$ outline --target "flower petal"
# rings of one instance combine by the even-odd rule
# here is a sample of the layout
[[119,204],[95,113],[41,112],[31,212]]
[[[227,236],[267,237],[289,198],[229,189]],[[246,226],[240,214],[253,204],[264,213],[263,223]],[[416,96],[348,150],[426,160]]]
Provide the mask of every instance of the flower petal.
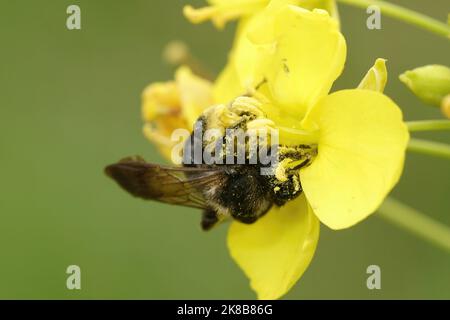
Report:
[[341,229],[349,227],[364,219],[379,207],[387,195],[398,181],[403,168],[406,147],[409,139],[409,134],[406,126],[402,120],[402,113],[398,106],[385,95],[374,91],[354,89],[341,91],[331,94],[319,102],[306,117],[303,122],[305,129],[320,127],[320,133],[317,156],[309,167],[302,169],[300,174],[303,188],[307,198],[314,212],[323,223],[333,229]]
[[311,10],[316,9],[322,9],[328,11],[329,14],[339,23],[340,21],[339,14],[336,2],[335,0],[300,0],[298,5],[301,7]]
[[[265,96],[272,96],[277,105],[286,105],[288,113],[296,117],[303,116],[307,108],[328,92],[335,79],[340,75],[344,64],[346,52],[345,40],[338,30],[338,23],[323,10],[316,10],[312,12],[289,4],[298,3],[298,1],[278,0],[270,2],[267,8],[245,19],[241,20],[227,66],[215,84],[215,97],[230,100],[238,95],[247,93],[253,88],[267,81],[271,92]],[[321,4],[305,2],[310,6]],[[266,86],[260,86],[267,91]]]
[[[346,54],[346,46],[345,39],[339,31],[338,24],[326,11],[318,9],[311,11],[291,5],[272,11],[274,14],[267,14],[265,21],[249,32],[249,37],[258,48],[254,75],[252,80],[254,85],[258,84],[262,79],[266,80],[274,100],[282,108],[289,114],[301,117],[322,97],[328,93],[333,83],[343,70]],[[243,70],[244,63],[248,63],[247,59],[239,61],[237,52],[237,70]],[[244,79],[243,74],[239,78]]]
[[[214,100],[218,103],[227,103],[231,101],[235,98],[248,92],[247,89],[240,78],[241,73],[244,73],[248,78],[248,74],[253,73],[254,67],[253,63],[256,52],[255,53],[255,48],[245,35],[248,33],[248,27],[254,23],[254,20],[260,19],[261,14],[257,14],[249,18],[242,19],[239,23],[236,32],[236,36],[234,40],[233,47],[229,55],[229,61],[217,79],[214,84],[213,92]],[[237,55],[241,59],[250,61],[246,66],[247,69],[238,71],[237,66],[236,59]]]
[[386,85],[388,76],[386,66],[386,60],[384,59],[378,58],[375,63],[373,67],[369,70],[359,85],[357,89],[366,89],[381,92],[383,92]]
[[208,6],[196,9],[189,5],[185,6],[183,9],[184,14],[190,22],[196,24],[211,20],[218,29],[222,29],[226,23],[232,20],[252,15],[263,9],[268,3],[286,3],[298,5],[308,9],[321,8],[327,10],[334,18],[339,19],[335,0],[209,0],[210,7]]
[[182,66],[176,72],[175,81],[152,83],[145,89],[142,95],[142,114],[145,122],[143,130],[145,136],[158,147],[160,151],[167,159],[171,159],[172,149],[178,142],[171,139],[172,133],[177,129],[185,129],[191,131],[194,123],[198,118],[204,109],[212,105],[212,83],[193,74],[188,67]]
[[181,104],[181,111],[188,124],[189,129],[191,130],[195,122],[205,109],[213,105],[212,91],[213,89],[212,85],[209,81],[199,77],[192,73],[192,72],[188,67],[182,66],[176,71],[175,78],[180,94]]
[[256,291],[259,299],[277,299],[286,293],[297,282],[308,266],[314,254],[319,235],[319,222],[312,212],[303,195],[299,198],[292,201],[280,208],[274,208],[265,216],[252,225],[247,225],[237,222],[233,222],[228,232],[228,246],[232,257],[243,270],[250,280],[252,289]]
[[184,7],[184,14],[192,23],[199,24],[210,19],[217,28],[222,29],[228,21],[252,14],[264,8],[270,0],[211,0],[207,1],[212,5],[203,8],[195,9],[189,5]]
[[235,65],[230,63],[225,68],[221,73],[214,84],[213,89],[213,95],[214,101],[222,103],[227,103],[231,101],[235,98],[244,94],[245,90],[241,87]]

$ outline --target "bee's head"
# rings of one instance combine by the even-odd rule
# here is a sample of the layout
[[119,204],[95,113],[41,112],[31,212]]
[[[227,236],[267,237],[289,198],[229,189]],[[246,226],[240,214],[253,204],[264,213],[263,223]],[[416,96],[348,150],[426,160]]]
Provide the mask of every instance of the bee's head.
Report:
[[279,158],[279,161],[275,167],[274,171],[274,175],[270,178],[270,182],[273,187],[275,202],[279,205],[281,205],[288,201],[293,199],[300,195],[302,191],[302,187],[300,177],[300,170],[310,164],[313,159],[317,154],[317,146],[301,145],[293,147],[281,146],[280,145],[278,154]]

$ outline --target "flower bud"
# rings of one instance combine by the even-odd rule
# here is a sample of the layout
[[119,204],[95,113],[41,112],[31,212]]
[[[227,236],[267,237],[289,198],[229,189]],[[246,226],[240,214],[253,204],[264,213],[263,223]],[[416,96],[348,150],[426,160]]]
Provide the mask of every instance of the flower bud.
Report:
[[163,52],[163,59],[168,63],[176,66],[181,65],[187,63],[190,58],[190,54],[188,46],[183,42],[181,41],[176,41],[176,40],[168,43],[165,48]]
[[450,68],[440,65],[427,65],[429,66],[420,67],[410,71],[407,71],[400,76],[400,80],[420,99],[427,104],[440,107],[443,101],[444,97],[450,94]]

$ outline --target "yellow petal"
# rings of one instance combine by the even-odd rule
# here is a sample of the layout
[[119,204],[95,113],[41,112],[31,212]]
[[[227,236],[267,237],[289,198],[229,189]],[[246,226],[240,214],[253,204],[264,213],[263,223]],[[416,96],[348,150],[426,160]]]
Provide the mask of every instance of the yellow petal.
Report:
[[321,221],[332,229],[341,229],[349,227],[359,222],[375,211],[381,204],[387,195],[398,181],[403,168],[405,152],[409,138],[409,134],[406,126],[402,120],[402,113],[398,106],[386,96],[374,91],[354,89],[341,91],[332,94],[320,101],[305,118],[303,122],[305,128],[320,128],[320,133],[318,147],[318,155],[309,167],[302,169],[300,174],[303,188],[307,198],[314,212]]
[[191,131],[194,123],[203,111],[203,110],[212,105],[212,84],[208,81],[201,78],[195,75],[186,67],[181,67],[177,70],[174,81],[153,83],[146,87],[142,95],[142,113],[145,124],[143,131],[145,136],[158,147],[160,151],[167,159],[171,159],[172,149],[179,142],[171,140],[172,133],[177,129],[185,129]]
[[228,246],[232,257],[243,270],[249,279],[252,289],[256,291],[259,299],[277,299],[286,294],[304,273],[312,258],[318,241],[319,233],[319,223],[307,204],[305,197],[302,196],[280,208],[274,208],[265,216],[252,225],[245,225],[238,222],[233,222],[228,232]]
[[[246,93],[247,90],[239,77],[240,74],[237,69],[236,58],[236,52],[242,57],[248,55],[250,61],[255,56],[254,52],[255,48],[245,35],[248,31],[248,26],[252,24],[254,19],[259,19],[258,14],[249,18],[242,19],[239,23],[236,32],[236,36],[233,44],[233,48],[229,55],[229,61],[215,82],[213,89],[213,96],[215,101],[219,103],[226,103],[232,101],[233,99]],[[251,70],[244,72],[247,74],[253,72],[253,65],[246,65]]]
[[388,76],[386,66],[386,60],[384,59],[378,58],[375,63],[373,67],[369,70],[359,85],[357,89],[366,89],[381,92],[383,92],[386,85]]
[[239,86],[245,91],[255,87],[263,80],[258,63],[259,49],[248,37],[249,31],[264,23],[266,20],[266,10],[247,19],[242,20],[238,27],[237,34],[233,48],[230,55],[230,64],[235,65],[233,67],[236,73]]
[[262,11],[249,17],[241,19],[237,28],[232,50],[230,52],[228,62],[226,66],[221,73],[214,84],[213,95],[216,102],[224,103],[228,102],[237,97],[248,93],[253,87],[253,78],[255,71],[258,48],[247,37],[249,30],[254,28],[262,23],[265,18],[265,13]]
[[221,73],[214,84],[213,91],[213,97],[215,101],[223,103],[227,103],[233,100],[233,99],[246,93],[244,88],[240,84],[237,72],[233,63],[229,63]]
[[260,28],[267,30],[272,28],[273,20],[279,10],[285,8],[289,5],[298,5],[309,9],[320,8],[327,9],[335,15],[337,15],[335,2],[331,0],[272,0],[264,10],[255,10],[252,14],[242,18],[240,21],[237,29],[233,47],[229,56],[229,61],[216,82],[214,86],[214,96],[216,101],[226,102],[240,95],[249,93],[250,90],[263,81],[263,75],[259,71],[257,63],[260,48],[249,39],[249,35],[250,31]]
[[328,11],[328,12],[332,18],[333,17],[339,24],[339,19],[340,21],[337,5],[335,0],[300,0],[298,5],[301,7],[311,10],[316,9],[322,9]]
[[[346,54],[346,46],[345,39],[339,31],[337,23],[326,11],[317,9],[312,12],[295,6],[287,6],[275,11],[272,17],[268,14],[265,21],[249,32],[249,37],[258,47],[255,70],[252,81],[254,85],[265,79],[274,99],[281,108],[291,115],[302,117],[319,99],[327,94],[336,78],[340,75],[344,66]],[[241,68],[248,58],[240,61],[237,56],[237,70],[246,70]],[[242,80],[244,75],[239,76]]]
[[149,122],[154,120],[163,115],[174,113],[178,109],[180,104],[179,93],[178,87],[174,81],[167,82],[159,82],[153,83],[147,86],[144,90],[141,97],[142,99],[142,116],[145,121]]
[[265,7],[270,0],[210,0],[210,6],[197,9],[190,6],[184,6],[184,15],[193,23],[201,23],[210,19],[216,27],[220,29],[223,28],[228,21],[239,18],[243,16],[247,16],[257,12]]
[[190,129],[192,129],[192,126],[205,109],[213,105],[212,90],[212,84],[208,81],[193,74],[189,68],[185,67],[180,67],[176,73],[175,78],[180,94],[182,115],[186,120]]

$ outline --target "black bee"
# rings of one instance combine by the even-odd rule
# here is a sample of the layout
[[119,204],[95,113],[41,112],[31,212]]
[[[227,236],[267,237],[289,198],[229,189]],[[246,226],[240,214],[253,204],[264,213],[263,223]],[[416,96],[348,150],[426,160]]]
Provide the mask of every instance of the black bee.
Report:
[[[300,195],[302,191],[298,173],[298,169],[308,164],[310,160],[309,153],[305,154],[302,150],[310,150],[310,146],[299,146],[297,149],[303,152],[296,152],[294,148],[280,156],[280,161],[287,157],[296,160],[303,159],[297,166],[290,168],[282,181],[274,175],[261,175],[262,164],[201,164],[193,165],[183,159],[183,166],[165,166],[146,162],[140,157],[134,157],[126,158],[115,164],[110,165],[105,168],[106,174],[116,181],[119,185],[134,196],[145,199],[202,209],[203,213],[201,224],[202,230],[209,230],[219,222],[229,217],[247,224],[253,223],[269,211],[273,205],[280,206]],[[248,122],[257,118],[252,112],[238,112],[239,120],[233,127],[245,127]],[[206,112],[199,120],[202,125],[202,130],[206,130],[211,120]],[[192,134],[185,144],[198,143]],[[217,142],[225,144],[225,136]],[[205,144],[201,142],[203,151]]]

